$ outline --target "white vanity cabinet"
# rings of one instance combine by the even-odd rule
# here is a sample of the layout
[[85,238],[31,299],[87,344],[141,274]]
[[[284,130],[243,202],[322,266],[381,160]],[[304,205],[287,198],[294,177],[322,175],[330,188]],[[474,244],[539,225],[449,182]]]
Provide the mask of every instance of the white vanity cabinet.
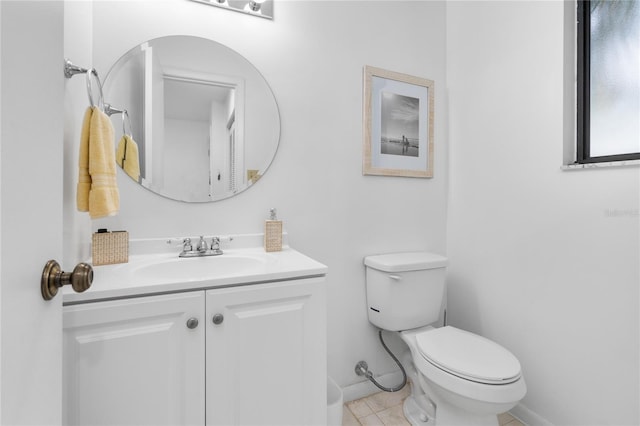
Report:
[[326,424],[326,322],[324,277],[294,280],[101,301],[64,306],[64,423],[74,425],[110,424],[161,425],[292,425]]
[[[204,423],[204,377],[205,367],[204,292],[199,292],[133,298],[68,306],[63,307],[63,422],[67,425],[183,425]],[[192,318],[199,322],[195,327]]]
[[206,331],[207,425],[297,425],[326,424],[326,329],[324,285],[316,280],[306,283],[299,281],[276,283],[263,286],[249,286],[207,291],[206,300],[208,325]]

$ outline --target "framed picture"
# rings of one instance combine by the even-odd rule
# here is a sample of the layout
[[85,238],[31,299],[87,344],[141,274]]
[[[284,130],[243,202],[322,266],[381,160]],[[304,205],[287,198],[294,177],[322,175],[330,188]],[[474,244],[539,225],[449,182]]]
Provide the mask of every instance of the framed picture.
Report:
[[363,175],[374,175],[416,177],[429,178],[433,177],[434,101],[434,81],[369,66],[364,67],[364,107]]

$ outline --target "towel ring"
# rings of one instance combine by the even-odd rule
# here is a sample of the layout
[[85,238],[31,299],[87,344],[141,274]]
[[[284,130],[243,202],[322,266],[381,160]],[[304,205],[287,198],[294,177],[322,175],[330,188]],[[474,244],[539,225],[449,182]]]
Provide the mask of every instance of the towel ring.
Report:
[[[130,117],[126,109],[118,109],[114,107],[108,103],[104,103],[104,112],[110,117],[115,114],[122,114],[122,123],[123,135],[127,135],[132,137],[132,129]],[[127,133],[125,125],[128,121],[129,129],[129,133]]]
[[64,74],[66,78],[70,79],[73,75],[81,73],[86,73],[89,71],[85,68],[81,67],[74,64],[68,59],[65,58],[64,63]]
[[[87,89],[90,105],[99,107],[103,112],[105,108],[104,105],[104,98],[102,89],[102,85],[99,78],[98,74],[95,68],[92,68],[87,71],[86,75],[86,79]],[[94,103],[92,91],[91,76],[95,74],[95,79],[96,79],[99,91],[99,98],[97,103]]]
[[104,103],[104,112],[110,117],[115,114],[123,114],[124,112],[124,110],[118,109],[114,107],[110,104],[108,103]]
[[[127,110],[125,110],[127,109],[123,110],[122,121],[123,130],[123,134],[126,135],[130,136],[131,138],[133,137],[132,133],[132,129],[131,120]],[[129,133],[127,133],[125,125],[125,123],[128,123],[129,131]]]

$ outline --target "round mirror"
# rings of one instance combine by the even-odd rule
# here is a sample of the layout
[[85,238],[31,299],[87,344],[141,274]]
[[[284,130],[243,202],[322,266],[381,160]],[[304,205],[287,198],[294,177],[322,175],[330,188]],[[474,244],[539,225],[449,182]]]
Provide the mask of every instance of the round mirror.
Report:
[[280,119],[277,105],[269,85],[256,68],[241,55],[225,46],[211,40],[190,36],[168,36],[151,40],[133,48],[117,61],[105,79],[104,94],[116,135],[116,161],[123,171],[146,188],[162,196],[186,202],[204,202],[225,199],[247,189],[256,183],[269,167],[277,150],[280,134]]

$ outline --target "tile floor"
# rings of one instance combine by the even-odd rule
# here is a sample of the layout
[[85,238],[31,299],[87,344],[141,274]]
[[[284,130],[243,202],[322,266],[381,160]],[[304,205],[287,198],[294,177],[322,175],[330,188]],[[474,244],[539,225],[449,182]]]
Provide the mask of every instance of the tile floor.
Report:
[[[343,417],[342,426],[410,426],[410,423],[404,418],[402,405],[404,400],[410,393],[410,386],[405,386],[402,390],[394,393],[381,392],[344,404]],[[523,423],[516,419],[508,413],[503,413],[498,416],[500,426],[525,426]]]

